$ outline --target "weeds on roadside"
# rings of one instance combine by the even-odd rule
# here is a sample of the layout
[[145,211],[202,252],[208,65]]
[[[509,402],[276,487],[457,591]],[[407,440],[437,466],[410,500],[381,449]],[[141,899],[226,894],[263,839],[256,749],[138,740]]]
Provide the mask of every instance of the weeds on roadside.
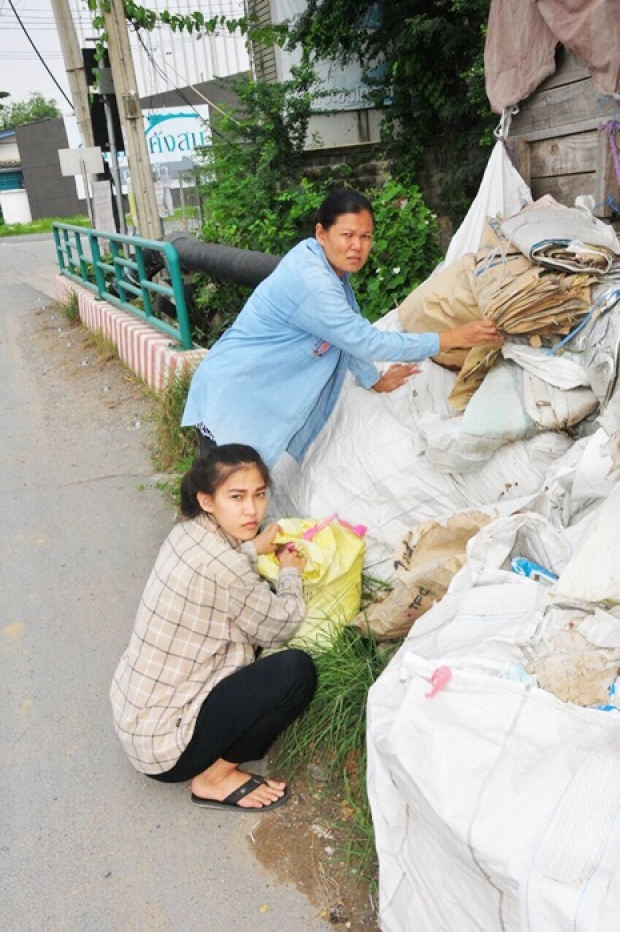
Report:
[[[99,362],[103,364],[119,357],[117,345],[101,331],[91,331],[87,328],[84,328],[85,337],[84,346],[94,350],[99,355]],[[61,315],[72,325],[76,326],[80,325],[78,294],[73,291],[66,302],[55,302],[55,310]]]
[[97,352],[100,358],[100,363],[103,364],[114,359],[119,357],[118,350],[116,344],[111,340],[101,331],[88,331],[85,341],[85,346],[91,348]]
[[366,705],[368,690],[388,663],[399,644],[381,644],[371,636],[364,636],[357,628],[345,627],[328,643],[306,647],[313,657],[318,673],[318,687],[314,698],[306,713],[285,732],[280,741],[277,752],[277,766],[293,773],[314,761],[319,761],[328,781],[341,788],[349,803],[351,811],[345,857],[356,866],[361,876],[370,881],[374,856],[374,838],[365,782],[366,762]]
[[165,472],[185,472],[191,465],[197,454],[196,432],[194,428],[181,428],[180,424],[192,374],[191,370],[185,369],[176,375],[156,398],[155,410],[153,415],[156,439],[154,454],[154,462],[158,469]]
[[79,306],[77,292],[71,292],[67,303],[57,302],[56,301],[55,308],[70,324],[78,324],[80,320],[79,315]]

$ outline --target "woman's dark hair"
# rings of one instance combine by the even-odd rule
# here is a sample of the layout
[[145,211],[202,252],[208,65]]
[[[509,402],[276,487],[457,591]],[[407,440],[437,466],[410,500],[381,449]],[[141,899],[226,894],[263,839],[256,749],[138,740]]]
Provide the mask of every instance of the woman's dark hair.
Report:
[[350,213],[355,214],[368,210],[374,221],[374,213],[370,201],[362,194],[350,188],[343,187],[332,190],[322,202],[315,214],[315,223],[320,223],[326,231],[337,221],[339,216]]
[[240,444],[228,444],[212,447],[207,454],[196,461],[182,479],[180,489],[181,511],[185,518],[196,518],[202,511],[196,495],[200,492],[213,496],[229,476],[240,469],[252,466],[257,468],[267,487],[271,484],[269,470],[257,451],[252,447]]

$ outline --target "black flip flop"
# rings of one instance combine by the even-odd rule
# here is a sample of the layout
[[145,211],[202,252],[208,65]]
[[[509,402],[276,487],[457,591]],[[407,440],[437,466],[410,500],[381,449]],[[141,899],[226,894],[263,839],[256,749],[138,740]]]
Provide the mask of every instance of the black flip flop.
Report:
[[203,808],[218,810],[231,810],[244,813],[260,814],[264,812],[273,810],[289,800],[290,794],[288,786],[285,790],[283,795],[273,802],[259,807],[239,807],[238,802],[262,785],[268,783],[265,778],[256,774],[250,774],[249,779],[222,801],[218,801],[199,797],[192,793],[191,798],[192,803]]

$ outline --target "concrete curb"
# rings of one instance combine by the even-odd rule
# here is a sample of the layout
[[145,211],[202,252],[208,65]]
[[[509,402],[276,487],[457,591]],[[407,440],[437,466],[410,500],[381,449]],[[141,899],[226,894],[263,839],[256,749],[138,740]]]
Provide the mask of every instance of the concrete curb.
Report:
[[192,372],[208,351],[204,348],[183,351],[176,348],[167,335],[141,320],[105,301],[101,300],[89,290],[59,273],[56,277],[56,296],[59,303],[67,304],[73,294],[77,295],[79,314],[82,324],[93,332],[98,332],[115,345],[121,360],[153,389],[161,392],[177,376],[189,368]]

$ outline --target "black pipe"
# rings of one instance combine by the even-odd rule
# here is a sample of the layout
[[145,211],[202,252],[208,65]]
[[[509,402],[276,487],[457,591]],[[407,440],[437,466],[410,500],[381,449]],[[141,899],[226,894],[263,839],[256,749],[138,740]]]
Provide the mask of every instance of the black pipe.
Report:
[[281,256],[205,242],[182,232],[177,232],[164,238],[173,244],[178,254],[182,271],[199,271],[204,272],[216,278],[235,282],[239,284],[254,287],[266,278],[278,265]]

